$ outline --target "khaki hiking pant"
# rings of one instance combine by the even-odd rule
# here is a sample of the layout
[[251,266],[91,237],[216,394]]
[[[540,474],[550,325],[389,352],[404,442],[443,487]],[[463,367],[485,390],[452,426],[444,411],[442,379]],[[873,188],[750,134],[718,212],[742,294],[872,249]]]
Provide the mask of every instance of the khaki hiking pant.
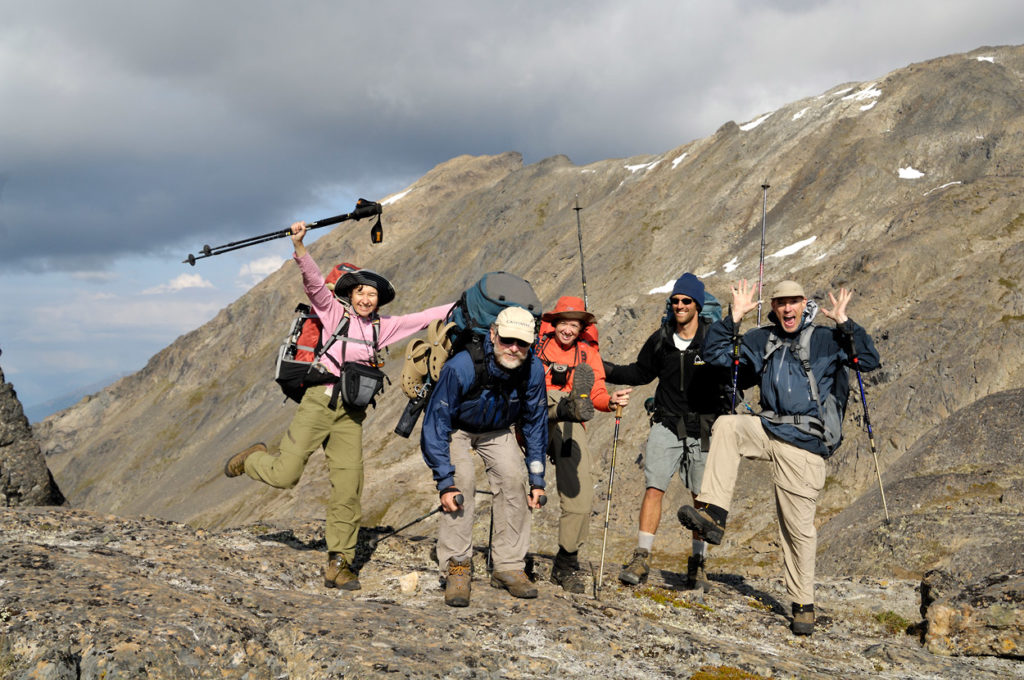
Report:
[[751,415],[726,415],[718,418],[713,428],[710,450],[698,500],[729,510],[741,458],[771,461],[787,591],[796,604],[814,604],[813,592],[817,536],[814,522],[816,502],[825,482],[827,467],[825,460],[817,455],[766,434],[759,417]]
[[589,534],[589,526],[594,496],[594,480],[592,470],[593,461],[586,433],[582,424],[570,422],[555,422],[557,403],[569,393],[558,390],[548,390],[547,395],[549,426],[549,457],[554,463],[560,510],[558,540],[559,546],[568,552],[574,553],[580,550]]
[[361,495],[363,484],[363,466],[361,445],[362,423],[365,418],[365,410],[349,410],[340,403],[335,411],[327,407],[331,396],[326,394],[324,386],[315,386],[307,389],[281,443],[278,456],[263,451],[252,454],[245,460],[245,471],[248,476],[276,488],[291,489],[297,484],[311,454],[323,445],[331,488],[326,517],[326,539],[328,552],[341,553],[350,564],[354,561],[361,514]]
[[493,535],[490,547],[494,572],[519,571],[525,569],[525,556],[530,543],[531,516],[527,501],[529,486],[525,458],[510,429],[481,433],[469,433],[458,429],[452,433],[449,450],[451,463],[455,468],[454,483],[464,497],[463,508],[455,513],[441,513],[436,551],[440,570],[445,570],[450,560],[464,561],[472,558],[472,538],[475,504],[475,469],[472,455],[474,450],[481,457],[492,493],[493,523]]

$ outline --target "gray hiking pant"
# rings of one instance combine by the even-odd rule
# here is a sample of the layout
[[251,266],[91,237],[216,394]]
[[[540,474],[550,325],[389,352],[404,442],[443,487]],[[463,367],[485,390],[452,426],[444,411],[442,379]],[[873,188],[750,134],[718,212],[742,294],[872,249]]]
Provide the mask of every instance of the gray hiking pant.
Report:
[[456,429],[452,434],[449,450],[450,460],[455,469],[454,483],[464,496],[463,508],[455,513],[441,513],[437,544],[437,556],[440,569],[444,572],[450,560],[464,561],[472,558],[472,540],[476,483],[473,450],[481,457],[492,493],[493,531],[491,554],[494,572],[519,571],[525,569],[525,556],[530,543],[531,516],[527,502],[529,487],[525,458],[510,429],[475,434]]

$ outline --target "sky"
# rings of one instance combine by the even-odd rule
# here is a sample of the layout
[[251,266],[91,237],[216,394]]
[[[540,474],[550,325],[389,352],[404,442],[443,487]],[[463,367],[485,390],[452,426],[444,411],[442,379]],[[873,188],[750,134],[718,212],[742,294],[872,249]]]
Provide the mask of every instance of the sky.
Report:
[[520,152],[528,164],[562,153],[577,164],[663,152],[711,134],[728,120],[746,124],[791,101],[819,94],[841,83],[868,81],[915,62],[989,46],[1024,43],[1024,4],[1016,0],[606,0],[406,1],[158,1],[0,0],[0,368],[28,407],[141,369],[153,354],[206,321],[287,260],[292,248],[287,238],[188,265],[181,260],[204,244],[219,244],[352,210],[358,197],[379,199],[402,190],[436,165],[456,156]]

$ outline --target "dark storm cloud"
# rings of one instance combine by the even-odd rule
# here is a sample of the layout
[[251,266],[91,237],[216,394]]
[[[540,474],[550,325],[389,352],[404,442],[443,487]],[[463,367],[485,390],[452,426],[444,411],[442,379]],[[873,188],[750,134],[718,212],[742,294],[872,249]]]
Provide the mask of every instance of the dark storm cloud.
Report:
[[1024,20],[1015,3],[890,2],[538,2],[482,3],[70,2],[8,6],[0,31],[0,173],[8,178],[0,203],[0,263],[19,269],[94,269],[130,253],[169,253],[280,227],[331,198],[344,210],[360,195],[378,199],[454,155],[521,151],[528,162],[563,153],[578,163],[664,151],[711,132],[728,119],[741,120],[847,80],[876,77],[907,63],[994,42]]

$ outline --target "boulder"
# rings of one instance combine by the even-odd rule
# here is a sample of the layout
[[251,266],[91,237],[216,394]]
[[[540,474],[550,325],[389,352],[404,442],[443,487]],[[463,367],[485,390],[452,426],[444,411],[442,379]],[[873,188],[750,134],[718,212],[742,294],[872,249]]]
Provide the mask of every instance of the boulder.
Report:
[[34,438],[21,404],[12,385],[6,382],[0,368],[0,505],[6,506],[35,505],[61,505],[64,499],[47,466],[39,445]]
[[925,576],[921,585],[921,612],[927,626],[924,641],[925,647],[933,653],[946,655],[996,656],[1012,658],[1024,658],[1024,569],[1018,569],[1011,573],[996,575],[968,583],[943,570],[931,570]]

